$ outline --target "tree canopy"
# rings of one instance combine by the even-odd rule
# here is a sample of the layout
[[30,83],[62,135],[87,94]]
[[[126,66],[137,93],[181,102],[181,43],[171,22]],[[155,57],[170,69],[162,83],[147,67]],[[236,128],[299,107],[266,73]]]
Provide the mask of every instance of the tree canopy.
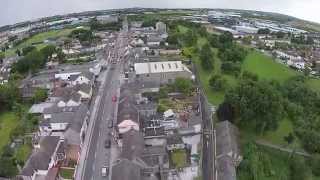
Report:
[[284,115],[284,111],[283,102],[280,92],[270,83],[265,81],[242,80],[237,87],[228,91],[225,97],[225,102],[232,105],[235,116],[235,122],[240,125],[254,127],[256,132],[261,134],[269,130],[275,130],[278,126],[278,122],[283,119]]

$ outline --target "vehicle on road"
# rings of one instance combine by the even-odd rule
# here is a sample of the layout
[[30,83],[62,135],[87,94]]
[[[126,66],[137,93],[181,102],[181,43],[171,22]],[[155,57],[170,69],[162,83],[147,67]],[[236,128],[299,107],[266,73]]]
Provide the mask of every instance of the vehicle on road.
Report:
[[113,120],[111,118],[108,122],[108,127],[111,128],[113,127]]
[[112,102],[116,102],[117,101],[117,97],[114,95],[112,98]]
[[106,139],[104,143],[104,147],[106,148],[110,148],[111,146],[111,140],[110,139]]
[[101,173],[102,177],[105,177],[109,175],[109,168],[107,167],[102,167],[101,169]]

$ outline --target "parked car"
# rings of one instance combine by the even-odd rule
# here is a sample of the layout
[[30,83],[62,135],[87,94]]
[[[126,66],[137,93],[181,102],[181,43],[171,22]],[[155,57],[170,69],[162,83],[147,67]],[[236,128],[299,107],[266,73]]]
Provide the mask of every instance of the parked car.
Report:
[[111,128],[113,127],[113,120],[111,118],[108,122],[108,127]]
[[111,141],[108,139],[106,140],[105,141],[104,147],[106,148],[110,148],[111,146]]

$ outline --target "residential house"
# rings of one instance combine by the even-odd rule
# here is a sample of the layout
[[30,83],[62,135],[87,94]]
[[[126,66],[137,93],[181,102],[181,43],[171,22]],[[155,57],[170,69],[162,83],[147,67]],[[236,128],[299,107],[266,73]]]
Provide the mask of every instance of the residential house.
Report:
[[21,171],[19,176],[24,179],[29,180],[37,180],[39,176],[42,177],[47,175],[51,168],[55,167],[55,166],[65,158],[64,146],[64,142],[57,136],[45,136],[40,138],[40,142],[34,146],[34,150],[30,157],[25,164]]

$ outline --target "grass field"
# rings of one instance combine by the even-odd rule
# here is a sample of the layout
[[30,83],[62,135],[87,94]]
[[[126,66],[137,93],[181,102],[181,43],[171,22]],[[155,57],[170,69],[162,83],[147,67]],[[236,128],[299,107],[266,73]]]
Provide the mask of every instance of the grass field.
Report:
[[173,165],[177,168],[182,168],[187,166],[187,155],[185,150],[176,150],[171,153],[171,157]]
[[0,154],[2,154],[2,150],[4,146],[5,146],[9,143],[10,139],[10,135],[12,131],[16,128],[18,124],[18,120],[14,113],[12,112],[2,112],[0,115],[0,138]]
[[[47,39],[54,38],[64,37],[69,35],[74,29],[64,29],[60,30],[54,30],[37,34],[31,37],[17,46],[12,48],[12,49],[7,50],[5,54],[7,57],[12,56],[14,55],[16,50],[19,49],[23,49],[21,48],[26,47],[32,45],[32,43],[37,43],[42,42]],[[39,49],[43,48],[46,45],[42,43],[38,44],[35,46]]]
[[74,171],[74,169],[69,169],[61,168],[60,171],[61,178],[62,177],[65,179],[73,179]]
[[276,80],[280,82],[283,82],[294,76],[298,75],[298,72],[295,71],[285,66],[274,61],[273,60],[272,58],[265,55],[259,52],[255,51],[249,53],[249,54],[244,61],[242,69],[257,74],[259,78],[269,80]]
[[[269,159],[270,161],[270,165],[271,175],[266,175],[266,173],[261,170],[257,173],[257,179],[260,180],[290,180],[290,171],[288,161],[289,154],[278,151],[276,151],[261,147],[258,148],[258,149],[260,157],[263,156]],[[246,180],[253,179],[248,176],[248,172],[244,170],[238,170],[237,173],[237,179],[240,180]]]
[[32,147],[31,144],[24,144],[16,151],[15,156],[16,160],[19,162],[23,162],[23,164],[25,163],[32,151]]

